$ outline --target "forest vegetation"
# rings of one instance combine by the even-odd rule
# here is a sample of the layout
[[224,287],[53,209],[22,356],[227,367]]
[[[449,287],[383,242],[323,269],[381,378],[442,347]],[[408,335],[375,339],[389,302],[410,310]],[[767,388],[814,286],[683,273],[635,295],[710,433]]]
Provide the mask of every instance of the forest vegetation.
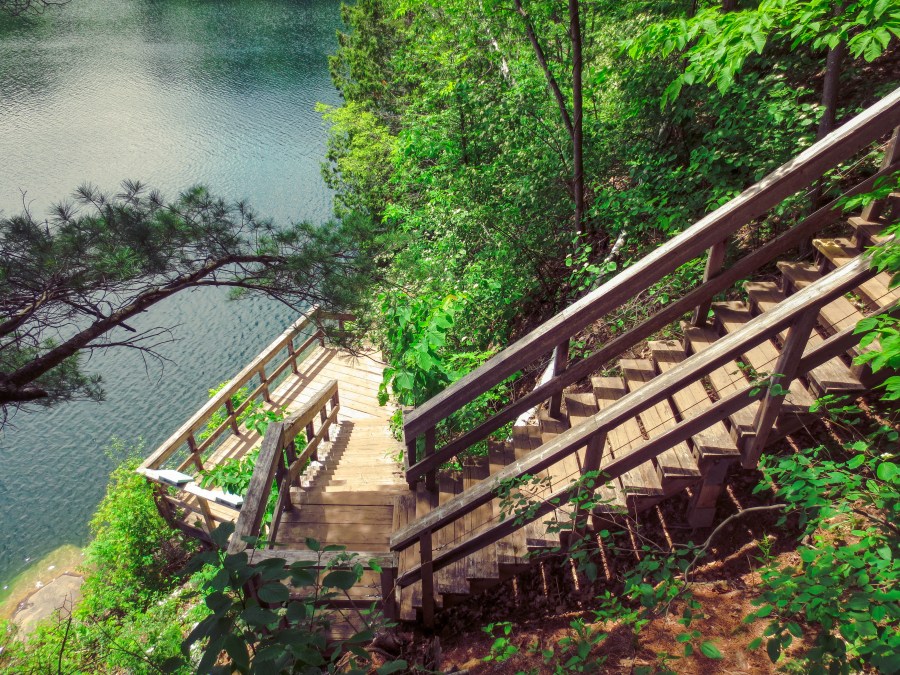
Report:
[[[362,0],[342,7],[345,27],[329,66],[343,104],[319,108],[331,131],[323,173],[335,193],[336,222],[319,232],[307,226],[277,227],[196,189],[169,206],[135,188],[104,201],[84,191],[85,216],[60,210],[51,228],[25,215],[0,221],[4,315],[0,350],[0,405],[21,403],[27,387],[42,388],[33,400],[62,401],[78,395],[99,396],[97,384],[77,368],[77,353],[104,345],[90,340],[61,353],[41,332],[78,319],[92,323],[109,308],[71,302],[98,288],[137,299],[161,278],[223,284],[297,300],[317,299],[358,314],[357,334],[377,341],[388,361],[381,397],[408,406],[422,403],[532,328],[730,199],[898,85],[900,7],[889,0],[745,0],[657,2],[587,0]],[[843,431],[802,452],[767,457],[749,487],[771,510],[755,524],[753,609],[743,620],[758,631],[735,649],[762,653],[771,667],[791,672],[900,672],[900,554],[896,407],[900,378],[893,377],[862,404],[833,398],[817,403],[818,413]],[[196,551],[163,523],[132,461],[116,471],[94,522],[84,600],[69,619],[45,623],[26,643],[0,635],[0,667],[15,672],[349,672],[373,667],[365,647],[375,634],[359,635],[335,649],[327,648],[309,603],[293,603],[284,619],[246,597],[240,587],[253,575],[334,592],[348,582],[342,577],[311,578],[303,569],[250,571],[244,560]],[[531,649],[512,621],[466,627],[491,636],[479,665],[487,672],[616,672],[603,649],[612,625],[626,628],[633,657],[621,672],[715,672],[727,649],[703,634],[703,620],[713,612],[694,591],[690,572],[711,546],[685,538],[668,547],[647,539],[640,561],[604,582],[584,549],[566,555],[597,586],[556,650]],[[882,157],[875,149],[754,223],[728,255],[734,259],[770,239],[856,176],[871,174]],[[632,325],[702,278],[701,265],[684,266],[575,342],[582,352]],[[865,342],[881,346],[867,356],[878,370],[900,367],[900,331],[895,320],[884,317],[861,326]],[[445,436],[470,428],[514,393],[504,383],[457,412],[438,431]],[[670,645],[647,658],[641,632],[656,619],[672,614]],[[380,675],[414,667],[415,648],[375,658]],[[882,269],[900,273],[900,247],[889,242],[872,259]],[[895,175],[847,205],[848,211],[900,188]],[[58,276],[48,264],[64,255],[83,261],[76,277]],[[42,306],[48,282],[60,283],[59,305]],[[211,258],[233,272],[199,274]],[[297,286],[312,274],[328,274],[319,287]],[[30,368],[39,374],[12,380],[9,374]],[[42,372],[37,366],[54,353],[62,356]]]

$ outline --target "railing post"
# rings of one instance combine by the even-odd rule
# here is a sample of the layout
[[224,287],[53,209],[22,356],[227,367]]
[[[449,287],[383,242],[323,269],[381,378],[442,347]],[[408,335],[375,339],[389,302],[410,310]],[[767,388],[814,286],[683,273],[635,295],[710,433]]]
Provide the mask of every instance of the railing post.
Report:
[[[311,443],[315,435],[314,430],[314,425],[312,421],[305,427],[307,443]],[[317,446],[311,457],[311,461],[318,461],[318,448]]]
[[330,436],[328,428],[324,425],[327,419],[327,415],[326,410],[327,402],[325,402],[320,410],[320,420],[322,424],[322,428],[324,429],[323,438],[325,442],[330,442]]
[[297,355],[295,350],[294,340],[292,336],[287,343],[287,349],[290,359],[292,372],[297,375],[299,371],[297,361]]
[[[425,456],[427,457],[435,453],[436,446],[436,427],[432,427],[425,432]],[[425,480],[426,489],[433,492],[437,489],[436,476],[437,469],[431,469],[426,475],[426,482]]]
[[194,435],[191,432],[188,436],[187,441],[191,454],[191,458],[199,471],[203,471],[204,467]]
[[264,366],[260,365],[258,369],[258,373],[260,378],[262,389],[263,396],[265,401],[271,403],[272,401],[266,374]]
[[[896,127],[886,149],[884,157],[881,166],[883,170],[899,160],[900,160],[900,127]],[[863,220],[871,222],[877,220],[881,217],[885,204],[884,200],[878,200],[871,203],[863,209],[861,216]]]
[[[705,267],[703,281],[704,284],[714,277],[718,275],[721,270],[724,263],[727,246],[727,241],[722,241],[710,247]],[[705,326],[712,303],[712,299],[701,302],[695,309],[691,321],[692,325],[697,326]]]
[[[553,356],[552,377],[556,377],[566,369],[569,355],[570,341],[567,339],[556,347],[553,352]],[[549,416],[558,419],[561,413],[561,406],[563,393],[561,391],[551,396],[549,404]]]
[[382,601],[384,616],[388,619],[395,620],[399,619],[399,614],[396,596],[396,585],[398,574],[398,567],[394,565],[390,567],[384,566],[381,573]]
[[601,463],[603,451],[605,445],[607,434],[605,429],[593,435],[588,442],[586,449],[584,463],[581,470],[583,476],[586,473],[599,470]]
[[419,536],[420,552],[420,560],[422,595],[422,610],[423,622],[426,627],[430,628],[434,627],[435,604],[434,591],[434,585],[432,561],[432,534],[430,530],[426,530]]
[[767,392],[757,411],[754,423],[755,435],[742,450],[742,465],[746,468],[755,468],[778,416],[791,383],[797,375],[799,363],[818,318],[819,304],[811,307],[797,318],[796,322],[790,328],[774,370],[767,387]]
[[225,405],[228,416],[229,421],[233,431],[235,435],[239,435],[239,428],[236,420],[235,409],[230,395],[225,401]]

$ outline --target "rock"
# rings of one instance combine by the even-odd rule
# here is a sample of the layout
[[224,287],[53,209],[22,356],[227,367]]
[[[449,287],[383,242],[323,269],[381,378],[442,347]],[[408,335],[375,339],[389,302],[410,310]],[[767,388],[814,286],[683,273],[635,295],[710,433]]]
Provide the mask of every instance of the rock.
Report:
[[21,603],[12,618],[13,623],[17,625],[23,635],[28,635],[35,627],[38,622],[50,616],[59,609],[62,617],[67,618],[72,608],[81,598],[81,586],[83,582],[83,577],[66,573],[39,588]]

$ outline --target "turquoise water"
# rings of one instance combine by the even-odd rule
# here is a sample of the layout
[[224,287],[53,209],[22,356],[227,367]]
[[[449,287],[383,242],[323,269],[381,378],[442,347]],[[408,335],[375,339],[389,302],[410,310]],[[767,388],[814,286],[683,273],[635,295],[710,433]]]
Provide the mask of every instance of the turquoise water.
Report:
[[[340,24],[338,1],[216,0],[71,0],[67,5],[26,22],[3,22],[0,36],[0,211],[10,215],[26,205],[40,215],[86,180],[111,191],[125,178],[138,179],[170,195],[199,181],[229,199],[246,198],[259,213],[283,221],[303,219],[320,222],[330,217],[331,195],[318,172],[325,148],[325,132],[315,102],[337,103],[338,97],[328,78],[327,56],[336,48],[335,34]],[[144,362],[138,354],[123,350],[94,355],[88,367],[103,376],[107,402],[63,404],[52,410],[17,415],[0,435],[0,583],[61,544],[86,542],[87,521],[102,496],[112,462],[102,450],[114,435],[132,442],[142,438],[149,452],[205,401],[208,388],[231,376],[278,334],[293,317],[283,306],[260,300],[228,302],[224,291],[207,289],[168,299],[134,322],[135,327],[174,326],[177,341],[160,348],[169,363]]]

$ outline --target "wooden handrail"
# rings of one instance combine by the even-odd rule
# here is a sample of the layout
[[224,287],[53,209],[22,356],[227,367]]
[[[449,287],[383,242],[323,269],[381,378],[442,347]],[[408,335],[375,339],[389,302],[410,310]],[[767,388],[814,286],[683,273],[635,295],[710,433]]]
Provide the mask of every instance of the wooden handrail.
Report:
[[783,201],[787,197],[808,186],[836,164],[893,129],[900,121],[900,87],[889,95],[831,133],[745,191],[597,289],[564,310],[411,412],[404,420],[404,437],[408,445],[456,410],[565,341],[580,330],[618,307],[635,295],[636,289],[645,289],[712,247],[725,240],[739,228]]
[[[319,442],[328,438],[329,426],[336,420],[339,407],[338,383],[333,379],[314,394],[305,406],[281,422],[270,424],[266,431],[244,502],[237,520],[228,552],[236,552],[245,549],[244,537],[258,537],[276,475],[281,482],[278,501],[273,519],[273,532],[276,528],[282,511],[291,508],[290,487],[306,460],[315,455]],[[293,450],[294,439],[304,429],[307,433],[307,446],[298,458]],[[318,432],[314,432],[313,423],[330,402],[332,414],[325,416]]]
[[[324,321],[338,321],[341,325],[356,318],[351,314],[327,312],[314,305],[310,310],[299,318],[261,352],[152,453],[144,461],[137,471],[160,468],[185,442],[190,445],[191,457],[179,467],[183,469],[192,464],[199,465],[199,458],[230,428],[232,432],[238,433],[237,418],[261,395],[268,401],[272,383],[289,367],[296,373],[298,369],[298,360],[309,347],[325,338],[325,332],[319,327],[300,345],[295,345],[294,340],[306,329],[313,325],[320,326]],[[227,415],[226,420],[216,428],[199,444],[194,435],[204,427],[213,414],[222,407],[226,407]],[[238,407],[232,404],[232,397],[245,385],[258,374],[261,382]],[[270,362],[284,349],[288,349],[287,357],[274,365]]]
[[[503,483],[527,474],[533,475],[587,445],[595,434],[604,433],[669,396],[674,391],[729,362],[749,348],[779,333],[801,315],[818,309],[837,297],[858,286],[876,273],[862,256],[789,297],[769,311],[753,318],[739,330],[722,337],[701,353],[695,354],[643,386],[640,390],[629,393],[582,423],[560,434],[528,455],[508,465],[392,535],[390,543],[391,550],[401,551],[433,532],[447,525],[496,497]],[[670,446],[659,445],[659,452]]]
[[596,372],[633,345],[649,337],[704,302],[713,298],[753,272],[808,239],[825,226],[839,219],[843,212],[840,203],[844,198],[870,191],[877,179],[900,169],[899,161],[876,172],[806,218],[791,229],[742,258],[682,297],[674,301],[635,327],[613,338],[599,349],[580,361],[569,365],[566,369],[506,406],[478,426],[455,439],[432,454],[408,467],[406,477],[411,484],[475,443],[479,442],[518,416],[561,392],[568,386]]

